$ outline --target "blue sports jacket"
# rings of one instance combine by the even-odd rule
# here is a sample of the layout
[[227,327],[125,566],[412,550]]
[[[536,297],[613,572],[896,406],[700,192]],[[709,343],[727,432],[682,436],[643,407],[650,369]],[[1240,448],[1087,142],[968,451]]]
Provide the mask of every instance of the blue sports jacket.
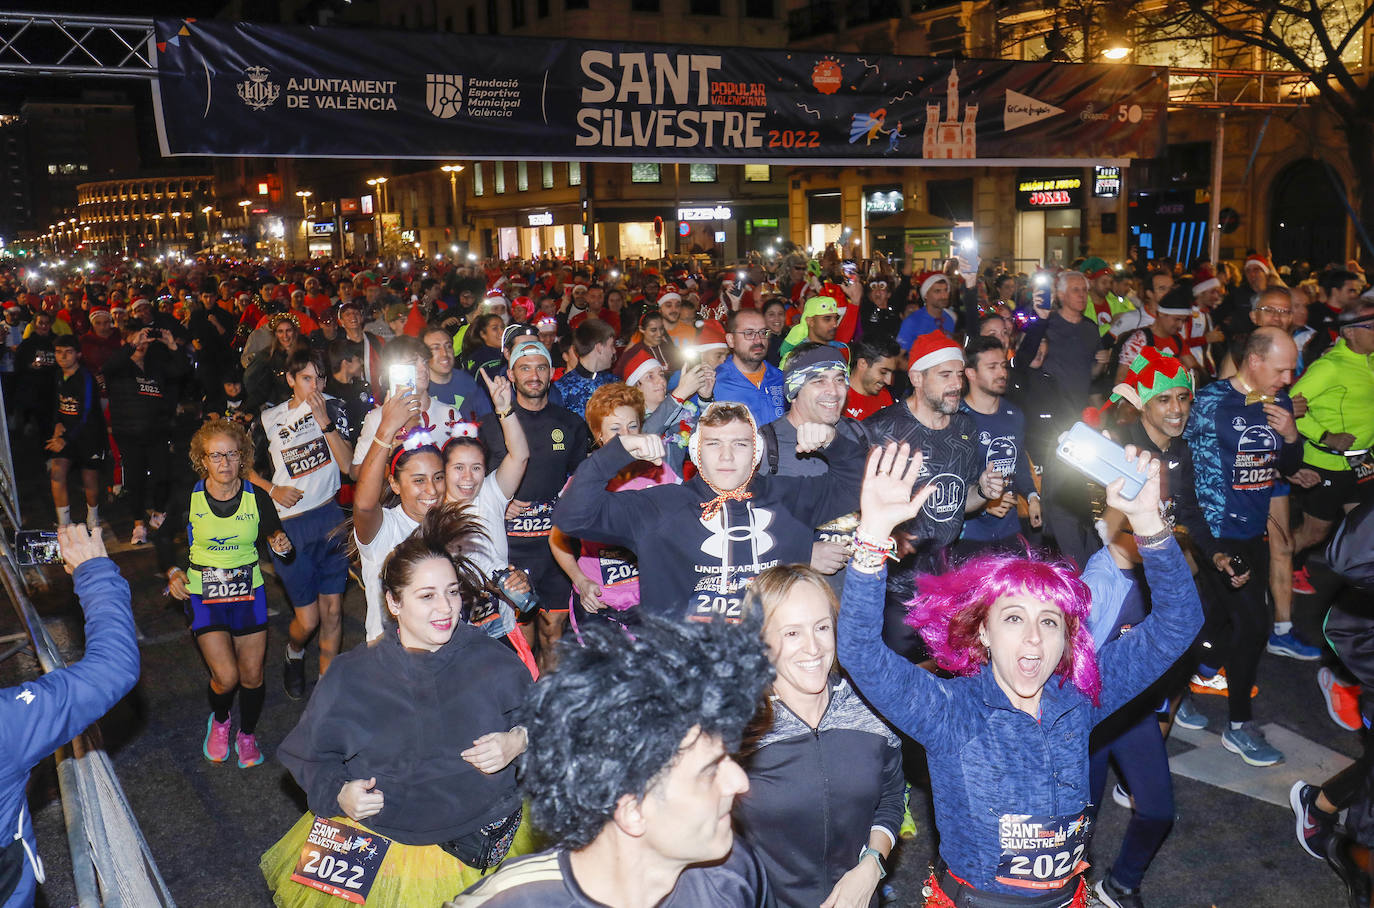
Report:
[[716,368],[716,380],[713,393],[715,401],[741,403],[749,409],[757,426],[763,426],[782,416],[786,409],[783,372],[769,363],[764,363],[765,373],[761,386],[756,386],[737,368],[732,355]]
[[939,678],[892,652],[882,641],[885,570],[872,575],[848,568],[839,620],[838,657],[862,694],[890,723],[926,747],[941,855],[953,873],[984,891],[1024,895],[1024,891],[995,881],[1000,856],[999,819],[1004,815],[1063,816],[1085,811],[1089,805],[1089,735],[1093,727],[1154,682],[1191,644],[1202,625],[1201,603],[1178,542],[1171,539],[1158,549],[1140,548],[1152,594],[1153,610],[1133,631],[1106,644],[1097,655],[1102,679],[1101,704],[1096,707],[1070,683],[1052,677],[1041,695],[1039,720],[1012,706],[988,669],[970,677]]
[[[130,588],[110,558],[97,558],[79,565],[72,578],[85,615],[85,654],[78,663],[20,685],[0,690],[0,840],[9,844],[18,825],[30,771],[40,761],[101,717],[136,684],[140,671],[140,660],[132,616]],[[17,888],[4,903],[4,908],[33,905],[36,883],[30,860],[23,858],[23,874]],[[35,855],[37,851],[31,819],[26,815],[23,819],[22,838]]]

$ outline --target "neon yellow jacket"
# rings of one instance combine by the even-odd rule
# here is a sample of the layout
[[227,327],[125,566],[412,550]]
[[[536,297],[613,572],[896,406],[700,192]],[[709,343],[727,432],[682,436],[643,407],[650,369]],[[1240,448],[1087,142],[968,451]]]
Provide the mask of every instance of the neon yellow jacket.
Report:
[[1327,432],[1352,434],[1356,438],[1352,450],[1365,449],[1374,444],[1374,356],[1361,355],[1350,349],[1342,337],[1322,356],[1310,365],[1292,389],[1292,394],[1302,394],[1309,404],[1306,414],[1295,423],[1308,442],[1304,444],[1304,461],[1307,465],[1333,471],[1349,470],[1350,466],[1345,457],[1320,450],[1311,444]]
[[1089,294],[1089,307],[1098,326],[1100,335],[1106,335],[1109,331],[1113,321],[1117,315],[1134,310],[1136,307],[1128,300],[1108,291],[1105,298],[1107,306],[1107,310],[1100,309],[1097,302]]

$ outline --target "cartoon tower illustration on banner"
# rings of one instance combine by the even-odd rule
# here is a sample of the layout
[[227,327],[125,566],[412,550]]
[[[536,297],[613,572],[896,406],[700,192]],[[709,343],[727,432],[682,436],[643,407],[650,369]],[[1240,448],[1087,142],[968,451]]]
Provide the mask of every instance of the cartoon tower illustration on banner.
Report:
[[923,137],[923,156],[927,158],[952,159],[971,159],[976,157],[976,120],[978,104],[965,104],[962,121],[959,116],[958,79],[957,67],[952,67],[947,83],[947,96],[945,114],[941,117],[941,106],[937,103],[927,105],[927,114]]

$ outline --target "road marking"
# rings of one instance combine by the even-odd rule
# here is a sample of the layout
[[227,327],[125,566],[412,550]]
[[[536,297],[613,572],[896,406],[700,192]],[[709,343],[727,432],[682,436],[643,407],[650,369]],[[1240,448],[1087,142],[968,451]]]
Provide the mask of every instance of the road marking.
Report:
[[1266,724],[1261,728],[1269,742],[1285,755],[1285,761],[1272,767],[1252,767],[1224,748],[1219,734],[1204,730],[1191,730],[1175,725],[1171,737],[1192,745],[1194,749],[1170,758],[1170,772],[1285,808],[1289,808],[1289,790],[1298,778],[1317,785],[1351,764],[1353,760],[1277,724]]

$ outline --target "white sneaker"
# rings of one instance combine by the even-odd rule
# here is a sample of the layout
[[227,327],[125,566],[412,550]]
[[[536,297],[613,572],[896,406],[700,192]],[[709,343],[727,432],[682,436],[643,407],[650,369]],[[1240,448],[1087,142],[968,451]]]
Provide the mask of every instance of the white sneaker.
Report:
[[145,525],[140,523],[135,526],[131,535],[130,545],[138,545],[147,543],[147,529]]

